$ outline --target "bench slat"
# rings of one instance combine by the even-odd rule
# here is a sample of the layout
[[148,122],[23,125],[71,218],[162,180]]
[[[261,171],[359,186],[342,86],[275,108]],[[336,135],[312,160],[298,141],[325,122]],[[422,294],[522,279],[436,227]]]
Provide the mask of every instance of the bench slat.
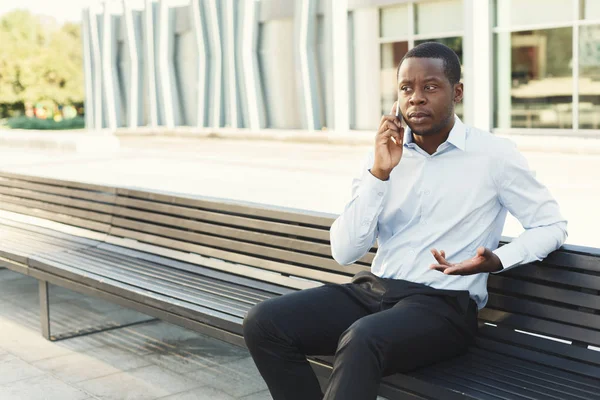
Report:
[[473,370],[482,372],[489,376],[494,376],[501,377],[503,382],[504,380],[522,385],[535,385],[536,388],[547,388],[553,391],[561,397],[568,395],[577,399],[600,399],[599,394],[590,390],[585,390],[585,386],[556,380],[549,380],[547,376],[530,373],[524,373],[516,368],[503,366],[499,363],[479,358],[470,353],[456,361],[458,365],[467,370]]
[[183,301],[189,304],[193,304],[223,313],[238,317],[243,318],[249,307],[234,306],[230,304],[225,304],[224,299],[219,299],[213,296],[196,292],[192,296],[190,293],[158,279],[150,279],[113,268],[102,263],[102,265],[85,260],[75,254],[56,253],[44,255],[43,258],[46,262],[54,263],[58,263],[65,266],[70,266],[70,270],[79,270],[81,274],[92,274],[102,279],[107,279],[140,289],[152,291],[153,293],[169,297],[175,301]]
[[15,197],[0,194],[0,208],[3,208],[5,203],[11,203],[22,206],[26,206],[33,209],[37,209],[64,215],[68,215],[84,219],[88,219],[99,222],[109,224],[112,218],[111,215],[98,213],[79,209],[70,207],[66,207],[46,202]]
[[296,222],[303,226],[316,226],[328,229],[333,222],[332,216],[328,214],[319,215],[315,212],[298,210],[253,203],[247,203],[239,201],[233,201],[225,199],[218,199],[199,196],[190,196],[183,194],[165,194],[154,192],[118,188],[118,195],[121,196],[166,203],[176,205],[195,207],[208,210],[215,210],[225,213],[229,213],[251,217],[260,217],[275,221],[279,220]]
[[600,315],[589,312],[575,310],[537,302],[526,299],[517,298],[495,293],[490,295],[488,302],[486,307],[520,314],[528,315],[553,321],[586,327],[600,330]]
[[23,189],[35,192],[64,196],[70,198],[74,198],[88,200],[103,203],[111,203],[115,201],[116,197],[115,189],[109,192],[69,188],[62,186],[56,186],[36,183],[11,179],[7,179],[0,176],[0,186]]
[[[255,258],[247,256],[236,255],[229,257],[233,253],[222,252],[224,258],[214,255],[202,255],[198,252],[198,248],[190,248],[186,246],[181,250],[179,242],[166,239],[162,240],[160,244],[151,244],[110,236],[105,240],[111,244],[147,252],[181,261],[193,263],[224,272],[238,275],[264,282],[268,282],[289,288],[300,289],[319,287],[321,283],[305,279],[296,279],[291,273],[302,268],[290,271],[290,276],[285,272],[289,265]],[[338,275],[332,275],[334,279],[343,278]]]
[[245,290],[258,290],[262,292],[271,293],[281,295],[294,292],[296,290],[256,280],[253,280],[239,276],[226,273],[210,268],[205,267],[198,263],[183,262],[178,260],[140,251],[125,247],[118,246],[111,244],[105,243],[98,246],[97,249],[106,251],[109,253],[148,262],[155,264],[165,265],[173,269],[196,273],[206,276],[219,281],[223,281],[242,288]]
[[564,269],[564,267],[560,268],[554,268],[545,264],[530,265],[520,266],[501,274],[506,276],[521,279],[542,281],[564,285],[595,290],[600,290],[600,276],[584,273],[576,272]]
[[554,322],[502,311],[485,308],[478,313],[480,319],[494,324],[513,328],[557,338],[577,341],[597,346],[600,345],[600,332],[593,330]]
[[0,172],[0,177],[2,177],[14,180],[50,185],[87,190],[99,192],[103,192],[117,194],[117,189],[114,187],[106,186],[95,184],[73,181],[37,176],[27,175],[5,172]]
[[[239,242],[233,240],[215,237],[209,235],[178,231],[170,228],[149,226],[139,223],[120,221],[116,222],[110,234],[126,237],[152,243],[167,237],[175,239],[179,242],[178,246],[207,246],[229,252],[243,253],[251,256],[301,264],[310,268],[316,267],[339,273],[356,273],[367,268],[356,265],[342,267],[332,259],[273,248],[268,248],[255,244]],[[122,229],[123,226],[131,229]]]
[[515,345],[519,345],[525,347],[538,350],[542,352],[589,363],[595,364],[600,368],[600,352],[572,345],[517,332],[511,329],[497,328],[489,326],[484,326],[479,328],[479,335],[491,339],[499,341],[507,341]]
[[242,290],[241,289],[236,290],[234,285],[223,283],[197,274],[185,273],[181,271],[170,268],[164,265],[156,265],[120,255],[111,254],[103,250],[91,249],[85,249],[77,252],[78,255],[91,260],[96,260],[100,263],[105,262],[118,268],[142,275],[143,276],[153,277],[178,284],[183,288],[192,288],[200,290],[253,305],[263,300],[273,297],[273,295],[256,291]]
[[75,199],[67,197],[48,194],[15,188],[8,188],[0,186],[0,193],[15,198],[20,198],[40,201],[62,206],[66,206],[70,208],[78,208],[82,210],[104,213],[111,213],[114,206],[109,203],[100,203],[83,200]]
[[321,229],[300,226],[296,224],[268,221],[222,213],[214,211],[208,211],[200,209],[134,199],[125,197],[118,197],[116,203],[115,214],[124,216],[128,216],[132,208],[145,210],[151,212],[138,214],[141,219],[152,220],[154,214],[158,213],[179,216],[197,220],[230,225],[259,230],[276,232],[325,241],[329,241],[329,229],[319,228]]
[[119,296],[126,294],[127,299],[183,317],[239,334],[241,333],[241,318],[183,301],[173,299],[167,296],[161,295],[148,290],[129,285],[90,273],[86,273],[66,265],[39,257],[28,260],[29,267],[80,283],[99,290]]
[[2,209],[18,213],[37,217],[66,224],[84,228],[103,233],[109,233],[110,225],[103,223],[87,220],[81,218],[64,215],[37,209],[32,209],[15,204],[3,203],[1,207]]
[[488,288],[501,293],[507,294],[511,293],[524,296],[537,298],[575,306],[585,307],[596,310],[600,310],[600,301],[598,301],[598,296],[573,290],[569,290],[557,287],[528,282],[498,275],[488,277]]

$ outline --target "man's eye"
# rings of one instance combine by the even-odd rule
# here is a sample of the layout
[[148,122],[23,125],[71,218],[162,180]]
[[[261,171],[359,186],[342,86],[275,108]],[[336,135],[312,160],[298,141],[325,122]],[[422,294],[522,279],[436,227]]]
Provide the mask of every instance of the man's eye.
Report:
[[410,90],[410,88],[405,86],[402,86],[400,90],[404,92],[406,92]]
[[433,85],[426,85],[425,88],[427,90],[433,90],[437,87]]

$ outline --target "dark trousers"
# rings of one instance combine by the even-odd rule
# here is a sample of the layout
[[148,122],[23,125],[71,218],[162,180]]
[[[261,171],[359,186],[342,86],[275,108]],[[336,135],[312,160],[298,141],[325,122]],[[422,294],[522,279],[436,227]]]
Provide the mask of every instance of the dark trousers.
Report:
[[[395,373],[408,371],[458,356],[466,351],[477,330],[477,308],[467,291],[438,290],[424,285],[393,279],[383,279],[365,271],[355,276],[350,284],[331,284],[290,294],[264,301],[251,309],[244,321],[244,338],[257,367],[275,400],[312,400],[322,399],[365,400],[376,399],[381,377]],[[306,358],[307,355],[335,355],[332,373],[327,390],[323,395],[317,379]]]

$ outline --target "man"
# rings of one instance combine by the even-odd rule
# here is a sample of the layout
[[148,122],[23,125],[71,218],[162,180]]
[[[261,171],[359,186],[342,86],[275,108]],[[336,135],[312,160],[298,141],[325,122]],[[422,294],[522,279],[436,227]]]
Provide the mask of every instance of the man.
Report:
[[[251,310],[244,321],[244,336],[250,352],[274,399],[323,399],[323,394],[305,355],[335,355],[333,370],[324,399],[375,399],[381,378],[389,374],[408,371],[463,354],[472,341],[477,329],[477,313],[487,302],[487,275],[543,258],[562,245],[566,237],[566,223],[550,193],[532,175],[525,160],[510,142],[464,124],[454,114],[455,105],[463,99],[463,85],[460,81],[460,61],[452,50],[441,44],[425,43],[409,51],[399,65],[398,78],[399,102],[392,107],[392,115],[383,116],[375,140],[375,148],[353,184],[353,198],[331,228],[332,255],[341,265],[351,264],[365,255],[378,239],[378,250],[369,273],[363,272],[356,275],[350,284],[338,285],[331,284],[265,301]],[[511,243],[497,249],[507,211],[519,219],[526,231]],[[398,106],[407,129],[395,115]]]

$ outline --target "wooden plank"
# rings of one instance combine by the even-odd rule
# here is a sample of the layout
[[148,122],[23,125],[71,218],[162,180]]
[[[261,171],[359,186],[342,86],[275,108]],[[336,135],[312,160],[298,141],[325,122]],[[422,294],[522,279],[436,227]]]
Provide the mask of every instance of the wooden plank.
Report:
[[326,241],[330,239],[329,229],[325,228],[317,228],[305,227],[292,223],[267,221],[262,219],[258,219],[226,214],[216,211],[208,211],[200,209],[155,202],[134,199],[126,197],[118,197],[116,200],[115,215],[129,216],[132,208],[150,211],[148,214],[144,213],[136,214],[138,219],[143,219],[152,220],[154,213],[168,214],[202,221],[235,226],[264,231],[269,231]]
[[[531,350],[524,348],[501,343],[484,338],[478,337],[476,340],[477,347],[469,350],[484,357],[496,357],[501,356],[501,359],[515,358],[532,362],[539,365],[531,367],[533,368],[547,371],[549,374],[553,374],[565,378],[576,374],[581,375],[588,379],[571,378],[575,382],[585,382],[600,391],[600,380],[597,379],[600,375],[600,368],[587,364],[566,359],[562,357],[558,357]],[[543,369],[544,366],[550,367],[551,371],[547,368]]]
[[101,261],[106,260],[122,265],[129,265],[147,273],[156,274],[173,278],[175,281],[216,291],[225,296],[230,296],[248,299],[254,303],[271,298],[274,294],[260,290],[235,284],[229,281],[223,280],[219,280],[203,275],[198,271],[186,271],[176,268],[172,268],[167,265],[154,263],[137,258],[126,256],[121,253],[110,252],[104,249],[99,249],[87,249],[79,251],[78,254],[85,254],[95,258]]
[[112,244],[104,243],[97,247],[98,250],[103,250],[115,254],[119,254],[125,257],[148,262],[159,265],[165,265],[170,268],[188,272],[197,273],[216,280],[230,282],[239,287],[249,288],[263,292],[281,295],[295,292],[297,290],[286,287],[276,285],[266,282],[250,279],[240,276],[205,267],[197,263],[193,264],[188,262],[179,261],[175,259],[163,257],[162,256]]
[[209,210],[215,210],[250,217],[260,217],[272,220],[290,221],[299,223],[303,226],[309,226],[330,227],[335,219],[334,215],[288,208],[272,206],[261,204],[197,196],[192,196],[180,194],[169,194],[147,191],[119,188],[118,195],[128,197],[177,205],[193,207]]
[[34,270],[38,270],[100,290],[157,308],[188,318],[234,332],[241,332],[241,318],[222,312],[180,300],[175,300],[167,296],[153,292],[149,290],[125,284],[121,282],[90,273],[86,273],[66,265],[40,258],[33,258],[29,260],[30,275],[35,276]]
[[5,195],[0,194],[0,208],[2,208],[4,203],[11,203],[35,209],[43,210],[59,214],[68,215],[84,219],[88,219],[103,223],[111,223],[112,216],[108,214],[103,214],[71,207],[66,207],[50,203]]
[[80,200],[67,197],[48,194],[15,188],[8,188],[0,186],[0,194],[2,194],[16,198],[20,198],[40,201],[65,206],[77,208],[84,210],[92,211],[109,214],[112,213],[113,208],[113,204],[108,203],[100,203],[84,200]]
[[483,366],[474,363],[470,365],[463,363],[454,363],[450,369],[440,368],[438,370],[448,374],[453,374],[457,376],[463,376],[467,380],[476,382],[493,388],[497,388],[509,393],[511,393],[511,397],[515,395],[520,396],[542,399],[573,400],[585,400],[592,399],[588,396],[582,398],[581,393],[574,393],[566,388],[562,388],[554,385],[529,379],[527,380],[513,376],[507,376],[500,371],[490,370]]
[[554,321],[564,323],[600,330],[600,315],[589,312],[574,310],[570,308],[562,308],[557,306],[541,303],[526,299],[517,298],[500,294],[491,293],[486,307],[514,313],[527,315]]
[[586,385],[581,385],[577,383],[555,377],[551,377],[547,374],[519,367],[517,364],[521,364],[526,363],[521,360],[513,359],[513,364],[502,362],[493,358],[486,358],[480,355],[468,353],[462,357],[439,364],[440,368],[447,369],[459,368],[476,371],[480,371],[488,376],[494,375],[503,380],[505,379],[514,384],[525,385],[532,384],[538,387],[542,387],[547,388],[557,393],[564,393],[570,396],[574,396],[578,399],[600,400],[598,393],[589,389]]
[[[224,252],[225,256],[232,256],[230,260],[226,261],[222,258],[213,256],[205,257],[192,250],[184,252],[177,250],[171,246],[176,246],[179,242],[164,246],[162,244],[156,245],[138,242],[112,236],[109,236],[106,240],[107,243],[129,248],[203,266],[217,270],[241,276],[290,288],[299,289],[304,289],[321,286],[320,282],[301,279],[296,279],[291,276],[282,275],[281,273],[274,272],[278,268],[285,269],[288,265],[258,259],[254,260],[247,256],[239,257],[230,253]],[[261,264],[259,268],[249,266],[257,263]],[[341,276],[335,275],[335,277],[342,278]],[[349,279],[342,283],[348,283]]]
[[600,332],[593,330],[554,322],[517,314],[484,308],[479,313],[479,319],[490,322],[494,324],[544,335],[561,339],[580,341],[589,344],[596,346],[600,345]]
[[57,179],[39,176],[28,175],[6,172],[0,172],[0,176],[9,179],[31,182],[49,185],[53,185],[62,187],[88,190],[100,192],[106,192],[116,194],[118,190],[114,187],[95,184],[65,180]]
[[[257,232],[200,222],[192,220],[161,215],[159,214],[153,214],[143,222],[134,221],[119,217],[114,218],[113,225],[129,229],[138,230],[154,233],[159,233],[166,229],[169,237],[177,237],[173,235],[179,232],[187,233],[189,231],[210,237],[217,236],[243,242],[250,242],[262,245],[267,245],[271,247],[277,247],[321,255],[331,258],[331,249],[329,245],[277,235]],[[139,213],[132,210],[129,216],[134,219],[138,219]],[[168,227],[163,227],[153,224],[162,224],[170,226]]]
[[99,240],[103,240],[106,236],[107,232],[102,233],[49,220],[32,216],[4,210],[0,210],[0,223],[4,225],[9,225],[14,226],[31,231],[48,232],[52,235],[64,237],[70,237],[70,240],[76,241]]
[[[511,356],[484,348],[472,347],[469,350],[468,357],[475,359],[479,363],[486,364],[496,368],[512,371],[528,377],[531,376],[559,384],[568,387],[575,387],[585,392],[600,393],[598,390],[600,382],[598,378],[592,378],[574,373],[574,372],[556,368],[551,365],[546,365],[516,357]],[[519,347],[487,339],[487,343],[497,343],[496,351],[504,346],[508,346],[508,353]],[[538,354],[534,349],[531,354]],[[575,365],[582,365],[580,362]]]
[[543,263],[559,266],[574,268],[590,271],[600,272],[600,257],[591,255],[574,253],[563,251],[556,251],[547,256]]
[[143,281],[153,282],[171,288],[178,288],[183,292],[192,294],[197,292],[200,295],[204,293],[211,298],[218,299],[222,299],[223,302],[238,305],[248,305],[252,306],[263,300],[273,297],[273,296],[263,296],[257,297],[242,293],[234,294],[230,292],[221,290],[215,283],[200,279],[200,276],[191,274],[184,274],[179,271],[174,271],[166,269],[160,270],[149,270],[133,263],[107,257],[98,257],[97,253],[89,253],[85,251],[79,251],[75,253],[51,255],[58,260],[66,260],[76,257],[72,264],[81,262],[81,265],[91,265],[130,277],[134,278],[138,278]]
[[122,283],[129,286],[151,291],[154,293],[166,296],[176,301],[183,301],[189,304],[194,304],[238,317],[243,318],[252,305],[237,303],[223,298],[198,291],[189,291],[165,281],[157,279],[151,279],[138,274],[132,274],[127,271],[116,268],[112,268],[105,264],[101,265],[90,260],[81,258],[79,255],[62,253],[54,254],[44,255],[43,260],[48,264],[67,266],[73,271],[79,270],[81,275],[93,274],[96,276]]
[[427,376],[442,376],[450,382],[455,382],[460,384],[465,387],[476,389],[484,393],[511,400],[515,400],[519,399],[528,400],[532,399],[539,400],[553,399],[558,400],[577,400],[566,397],[562,399],[556,395],[551,395],[549,391],[539,390],[537,388],[525,387],[525,385],[518,387],[513,384],[507,383],[505,384],[497,379],[489,379],[482,374],[475,370],[465,369],[460,367],[454,363],[451,368],[441,368],[437,364],[427,368]]
[[600,290],[600,276],[586,273],[576,272],[562,268],[554,268],[544,264],[520,266],[502,273],[503,276],[526,280],[535,280],[564,285],[595,290]]
[[597,295],[589,294],[573,290],[569,290],[557,287],[528,282],[522,280],[506,277],[499,275],[490,275],[488,281],[488,287],[492,291],[506,294],[511,293],[529,297],[542,299],[575,306],[585,307],[596,310],[600,310],[600,302]]
[[516,332],[514,330],[498,328],[489,326],[479,327],[479,336],[519,346],[537,350],[548,354],[552,354],[557,356],[598,365],[600,368],[600,352],[594,351],[589,349],[538,337],[522,333]]
[[[440,375],[428,374],[419,370],[411,374],[412,377],[421,381],[426,385],[441,387],[445,388],[448,391],[455,391],[468,398],[472,398],[480,400],[516,400],[506,397],[506,395],[488,393],[490,392],[487,388],[467,383],[460,381],[444,375]],[[440,399],[445,399],[445,397],[437,397]]]
[[31,191],[57,195],[88,200],[96,202],[109,203],[114,203],[116,196],[115,190],[109,192],[69,188],[61,186],[57,186],[45,184],[40,184],[27,181],[15,180],[11,180],[0,177],[0,186],[2,186],[29,190]]
[[104,233],[109,233],[110,225],[89,220],[85,220],[80,218],[67,216],[41,210],[32,209],[14,204],[5,203],[0,207],[5,210],[49,220],[79,227],[87,228],[96,231]]
[[[234,240],[215,237],[208,235],[184,232],[169,228],[149,226],[139,223],[119,221],[112,224],[111,235],[130,238],[150,243],[165,243],[165,239],[169,240],[174,248],[185,249],[207,255],[207,252],[215,253],[215,251],[232,253],[234,252],[261,258],[300,264],[309,268],[319,268],[343,274],[350,273],[354,274],[367,268],[356,265],[342,267],[333,259],[262,246],[256,244],[239,242]],[[121,226],[127,226],[136,230],[120,228]],[[202,250],[197,251],[192,249]]]

